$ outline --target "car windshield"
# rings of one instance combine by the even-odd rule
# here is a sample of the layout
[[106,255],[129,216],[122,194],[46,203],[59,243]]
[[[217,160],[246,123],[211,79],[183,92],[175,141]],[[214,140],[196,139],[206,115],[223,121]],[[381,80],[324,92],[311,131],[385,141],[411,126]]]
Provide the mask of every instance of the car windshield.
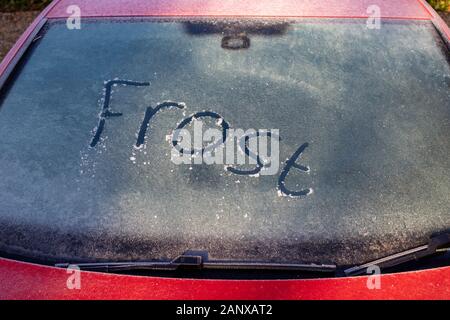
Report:
[[[0,252],[49,261],[117,261],[170,260],[188,250],[205,250],[214,259],[300,263],[335,263],[345,265],[360,263],[426,243],[430,235],[450,228],[450,72],[447,48],[429,21],[382,21],[380,28],[369,28],[365,20],[303,19],[299,20],[133,19],[83,19],[81,29],[68,29],[65,20],[50,20],[36,38],[0,95]],[[193,132],[198,121],[206,128],[215,128],[225,135],[230,129],[256,130],[239,142],[231,154],[253,154],[254,164],[196,161],[199,152],[194,149],[180,164],[175,155],[187,155],[176,132]],[[265,135],[275,156],[268,161],[247,146]],[[212,153],[225,146],[223,136],[208,148]]]

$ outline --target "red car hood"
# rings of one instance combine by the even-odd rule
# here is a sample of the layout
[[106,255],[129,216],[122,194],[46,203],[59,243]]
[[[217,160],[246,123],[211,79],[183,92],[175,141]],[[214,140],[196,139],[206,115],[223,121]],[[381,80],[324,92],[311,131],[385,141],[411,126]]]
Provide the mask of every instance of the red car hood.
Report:
[[67,283],[72,275],[73,271],[4,259],[0,259],[0,299],[181,299],[204,300],[229,299],[237,300],[246,299],[268,300],[277,299],[289,300],[298,299],[450,299],[450,267],[439,268],[420,271],[381,275],[379,289],[368,289],[367,283],[371,281],[370,276],[306,280],[202,280],[118,275],[102,273],[81,271],[79,275],[79,289],[68,289]]

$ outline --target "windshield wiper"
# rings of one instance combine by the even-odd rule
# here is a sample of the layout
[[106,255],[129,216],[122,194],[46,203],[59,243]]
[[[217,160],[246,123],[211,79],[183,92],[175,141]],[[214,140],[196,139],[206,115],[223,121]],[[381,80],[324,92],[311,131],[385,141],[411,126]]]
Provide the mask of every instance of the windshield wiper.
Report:
[[432,237],[427,244],[382,258],[360,265],[349,268],[343,271],[347,276],[351,276],[365,274],[367,269],[372,266],[376,266],[383,269],[395,266],[434,255],[449,250],[448,246],[450,245],[450,231],[442,234]]
[[[117,262],[72,263],[61,263],[55,264],[56,267],[67,268],[71,266],[75,266],[82,270],[104,272],[137,271],[174,271],[186,269],[195,270],[228,270],[251,271],[255,270],[276,271],[336,273],[337,267],[335,264],[316,264],[276,263],[245,261],[232,261],[208,260],[208,254],[204,252],[194,253],[187,252],[170,261],[166,262],[155,261]],[[382,269],[393,267],[409,262],[431,256],[443,252],[450,251],[450,231],[430,238],[429,243],[421,246],[404,251],[360,265],[355,266],[344,270],[345,276],[352,276],[365,274],[367,269],[371,266],[376,266]]]
[[81,270],[104,272],[133,271],[149,270],[152,271],[176,271],[182,269],[211,270],[256,270],[279,271],[321,272],[336,272],[336,265],[330,264],[295,264],[273,263],[258,262],[236,261],[230,261],[208,260],[203,254],[199,255],[193,254],[184,254],[171,261],[167,262],[109,262],[87,263],[61,263],[55,264],[56,267],[67,268],[72,265],[77,267]]

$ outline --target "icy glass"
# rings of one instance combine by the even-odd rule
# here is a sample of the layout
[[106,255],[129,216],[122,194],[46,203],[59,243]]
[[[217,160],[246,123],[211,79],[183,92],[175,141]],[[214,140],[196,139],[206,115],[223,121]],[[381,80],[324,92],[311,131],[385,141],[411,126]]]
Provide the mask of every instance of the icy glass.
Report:
[[[0,110],[0,251],[54,261],[144,260],[171,259],[189,249],[207,250],[212,258],[220,259],[353,264],[386,255],[424,243],[431,234],[450,228],[450,73],[447,50],[429,22],[383,22],[380,30],[367,28],[365,21],[305,20],[279,23],[259,21],[240,22],[161,20],[107,20],[83,20],[81,30],[67,30],[64,20],[50,23],[36,41],[2,97]],[[225,171],[223,165],[174,165],[170,159],[171,144],[165,138],[188,115],[205,110],[220,114],[232,128],[280,129],[280,172],[272,176],[238,176]],[[291,169],[285,183],[292,190],[311,188],[315,192],[301,197],[282,197],[277,190],[278,180],[285,161],[304,143],[309,143],[297,162],[310,168],[309,173]],[[152,116],[143,148],[134,148],[147,107],[166,101],[184,103],[185,109],[169,108]],[[108,113],[121,112],[121,116],[108,115],[97,143],[92,144],[104,103],[106,82],[116,79],[149,84],[113,86]]]

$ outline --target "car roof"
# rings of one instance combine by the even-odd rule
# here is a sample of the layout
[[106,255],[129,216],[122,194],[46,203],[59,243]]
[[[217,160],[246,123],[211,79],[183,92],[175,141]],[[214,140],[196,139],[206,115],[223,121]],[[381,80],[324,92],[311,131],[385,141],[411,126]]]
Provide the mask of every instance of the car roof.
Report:
[[[198,16],[235,17],[308,17],[357,18],[367,18],[371,13],[369,7],[375,5],[379,7],[381,18],[430,20],[432,15],[427,6],[422,0],[398,0],[394,1],[388,0],[339,0],[317,1],[279,0],[257,0],[253,1],[229,0],[144,0],[79,0],[75,3],[81,10],[82,17],[115,17],[138,16]],[[67,8],[73,4],[73,0],[57,0],[47,14],[47,18],[63,18],[69,16]]]

